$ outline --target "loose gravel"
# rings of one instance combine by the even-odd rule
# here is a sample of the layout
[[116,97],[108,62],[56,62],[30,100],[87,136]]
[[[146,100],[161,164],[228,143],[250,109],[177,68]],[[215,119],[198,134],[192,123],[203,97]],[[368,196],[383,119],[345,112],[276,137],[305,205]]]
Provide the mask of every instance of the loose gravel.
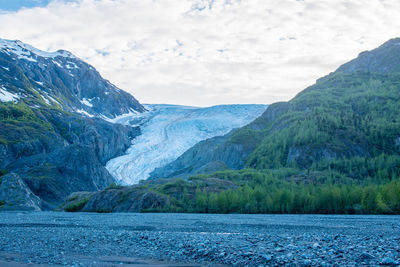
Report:
[[222,215],[200,214],[104,214],[82,213],[32,212],[0,212],[0,262],[28,263],[55,266],[150,266],[150,261],[159,264],[169,261],[163,266],[189,266],[193,264],[199,266],[358,266],[400,266],[400,216],[297,215]]

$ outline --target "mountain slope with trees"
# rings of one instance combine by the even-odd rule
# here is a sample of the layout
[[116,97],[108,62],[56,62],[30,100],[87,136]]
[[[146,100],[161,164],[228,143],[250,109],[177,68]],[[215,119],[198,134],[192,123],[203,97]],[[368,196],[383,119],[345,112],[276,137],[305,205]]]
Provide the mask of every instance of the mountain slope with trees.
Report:
[[[360,57],[342,66],[335,72],[318,80],[316,84],[304,90],[289,102],[283,102],[270,105],[263,115],[250,124],[223,137],[213,138],[200,143],[188,151],[174,162],[164,168],[157,171],[164,175],[159,177],[173,177],[183,169],[192,169],[191,174],[196,174],[196,170],[201,170],[200,162],[204,165],[214,162],[220,162],[228,166],[232,164],[225,159],[242,159],[244,150],[247,158],[231,168],[241,168],[248,167],[256,169],[266,169],[286,167],[293,167],[301,169],[308,169],[314,165],[324,165],[326,161],[335,161],[343,158],[356,161],[360,158],[372,159],[383,155],[395,157],[399,156],[400,144],[400,102],[399,85],[400,75],[397,71],[400,65],[400,60],[392,60],[400,55],[400,39],[393,39],[373,51],[361,53]],[[203,157],[201,151],[205,151],[213,156]],[[376,177],[376,173],[370,170],[367,176]],[[359,177],[365,177],[366,173],[361,170]],[[191,164],[197,164],[196,168],[192,168]],[[157,179],[157,174],[152,176]],[[389,62],[385,65],[389,57]]]

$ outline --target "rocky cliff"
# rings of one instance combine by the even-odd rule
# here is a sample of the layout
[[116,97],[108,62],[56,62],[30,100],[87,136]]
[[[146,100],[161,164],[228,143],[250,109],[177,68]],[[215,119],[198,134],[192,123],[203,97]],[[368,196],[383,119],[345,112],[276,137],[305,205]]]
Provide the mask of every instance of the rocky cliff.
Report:
[[108,81],[102,78],[95,68],[66,51],[60,50],[52,53],[41,51],[27,44],[17,41],[13,41],[0,39],[0,89],[0,99],[5,92],[14,96],[16,100],[22,98],[25,100],[38,98],[43,101],[36,101],[29,103],[39,106],[60,106],[64,111],[80,113],[89,116],[94,116],[103,117],[107,119],[112,119],[119,115],[132,112],[143,112],[145,109],[133,96],[115,86]]
[[[52,53],[44,52],[17,41],[0,40],[0,169],[3,173],[12,173],[14,178],[18,177],[29,190],[41,199],[39,209],[54,209],[71,193],[77,191],[93,191],[103,189],[114,180],[104,166],[109,159],[121,155],[130,145],[133,138],[140,134],[140,129],[107,122],[122,114],[142,112],[146,110],[131,95],[121,90],[102,78],[94,68],[66,51],[59,51]],[[16,201],[8,198],[0,200],[11,204]]]

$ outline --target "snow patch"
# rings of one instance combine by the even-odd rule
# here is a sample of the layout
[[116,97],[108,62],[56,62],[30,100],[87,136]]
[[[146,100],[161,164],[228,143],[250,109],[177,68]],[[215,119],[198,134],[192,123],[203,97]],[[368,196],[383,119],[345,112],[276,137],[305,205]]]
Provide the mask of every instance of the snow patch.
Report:
[[20,96],[19,95],[8,92],[2,85],[0,88],[0,101],[3,102],[11,102],[9,101],[17,102],[20,98]]
[[51,61],[60,68],[63,68],[61,64],[58,62],[54,60]]
[[[56,103],[60,105],[60,103],[52,97],[50,96],[48,92],[40,90],[39,88],[38,90],[31,88],[35,91],[40,95],[43,100],[48,105],[53,105],[52,101],[53,102]],[[43,95],[44,93],[45,95],[45,96]]]
[[75,110],[75,112],[79,113],[88,117],[95,117],[84,110],[80,109],[76,109],[78,110]]
[[11,70],[7,67],[1,67],[7,71],[9,71]]
[[88,99],[84,98],[81,100],[80,101],[81,103],[89,107],[93,107],[93,104],[91,103],[92,99]]
[[129,109],[129,111],[130,112],[119,115],[114,118],[110,118],[104,115],[101,115],[101,118],[109,122],[113,123],[117,123],[126,125],[130,125],[129,122],[133,120],[132,119],[138,116],[140,116],[141,113],[138,112],[132,109]]
[[141,127],[142,134],[133,140],[132,146],[128,149],[125,155],[110,160],[106,165],[107,169],[120,184],[135,184],[142,180],[147,179],[152,171],[158,167],[164,166],[177,158],[192,146],[201,141],[211,137],[224,135],[235,128],[244,126],[260,116],[266,109],[267,105],[224,105],[205,108],[199,108],[183,106],[169,105],[145,105],[147,112],[135,114],[131,116],[127,115],[122,118],[115,118],[114,122],[128,125],[139,124]]
[[43,82],[35,81],[36,83],[42,86],[45,84]]
[[56,100],[52,97],[48,95],[46,96],[52,101],[60,105],[61,107],[61,104]]
[[46,98],[42,95],[40,95],[43,100],[44,100],[47,105],[51,105],[51,102]]
[[66,68],[70,70],[73,69],[78,69],[79,68],[74,62],[70,62],[68,61],[66,65]]
[[73,58],[77,58],[69,52],[62,50],[55,52],[47,52],[37,49],[32,46],[17,40],[12,40],[0,39],[0,49],[4,51],[9,54],[10,52],[17,55],[19,59],[20,58],[35,62],[38,62],[32,56],[38,56],[46,58],[54,58],[58,57]]

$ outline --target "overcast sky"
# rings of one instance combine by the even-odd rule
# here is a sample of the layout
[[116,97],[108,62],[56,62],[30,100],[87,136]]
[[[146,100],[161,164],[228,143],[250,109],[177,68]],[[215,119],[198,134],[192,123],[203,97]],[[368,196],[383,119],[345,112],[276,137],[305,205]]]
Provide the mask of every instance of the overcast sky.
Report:
[[141,103],[169,103],[202,106],[238,103],[270,103],[289,100],[306,87],[313,84],[316,79],[333,71],[341,64],[357,56],[361,51],[373,49],[389,39],[400,36],[400,0],[302,0],[89,0],[75,1],[23,0],[0,0],[0,38],[21,40],[43,50],[50,51],[65,49],[91,64],[107,79],[122,89],[132,93]]

